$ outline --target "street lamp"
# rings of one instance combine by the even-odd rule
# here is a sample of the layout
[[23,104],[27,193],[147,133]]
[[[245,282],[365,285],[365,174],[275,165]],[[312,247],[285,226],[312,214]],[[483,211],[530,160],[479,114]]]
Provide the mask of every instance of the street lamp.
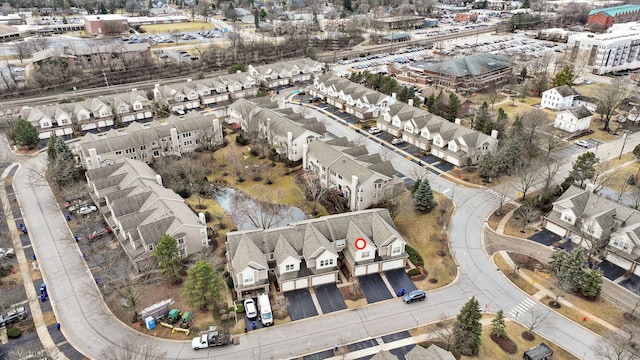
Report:
[[629,130],[624,130],[623,133],[623,143],[620,151],[619,158],[620,160],[626,143],[627,137],[630,132]]

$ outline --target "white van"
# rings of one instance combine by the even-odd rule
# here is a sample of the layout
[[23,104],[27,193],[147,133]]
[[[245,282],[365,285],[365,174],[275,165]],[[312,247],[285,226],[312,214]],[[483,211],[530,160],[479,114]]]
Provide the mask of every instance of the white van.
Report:
[[255,303],[253,299],[249,298],[249,299],[244,300],[244,306],[245,312],[248,318],[252,320],[256,318],[258,314],[257,311]]
[[257,298],[258,307],[260,314],[262,326],[269,326],[273,325],[273,315],[271,309],[269,298],[268,294],[260,294]]

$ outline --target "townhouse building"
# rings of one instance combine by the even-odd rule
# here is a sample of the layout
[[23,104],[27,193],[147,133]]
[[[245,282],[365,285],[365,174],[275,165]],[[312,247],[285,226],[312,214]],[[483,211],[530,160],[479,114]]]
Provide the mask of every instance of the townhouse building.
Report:
[[152,163],[155,158],[169,155],[180,156],[194,151],[206,143],[209,148],[223,144],[223,134],[221,124],[215,116],[195,113],[188,113],[183,120],[173,115],[162,123],[155,121],[144,124],[133,122],[122,131],[113,129],[101,134],[88,133],[82,138],[77,146],[81,164],[85,169],[89,170],[112,165],[123,159],[133,159],[148,163]]
[[382,159],[379,153],[370,154],[364,145],[357,145],[346,138],[338,138],[324,141],[318,138],[303,146],[303,169],[315,173],[323,187],[337,190],[347,201],[348,208],[353,211],[363,210],[381,202],[384,198],[393,194],[396,189],[402,185],[402,181],[396,176],[397,172],[390,161]]
[[92,198],[99,207],[107,222],[117,237],[125,252],[139,270],[147,260],[154,266],[152,253],[161,237],[166,234],[176,238],[180,255],[184,257],[196,253],[209,245],[205,216],[201,213],[197,216],[179,195],[163,186],[161,177],[157,174],[144,162],[127,158],[123,158],[109,166],[87,170],[85,174]]
[[246,72],[240,72],[196,81],[188,80],[185,82],[165,85],[155,84],[153,91],[153,95],[156,107],[172,112],[185,111],[213,105],[214,104],[234,99],[257,96],[259,82]]
[[106,43],[101,45],[91,46],[85,45],[65,46],[61,48],[57,48],[51,47],[47,49],[33,53],[32,59],[32,63],[38,68],[47,62],[62,62],[67,69],[72,70],[104,70],[108,69],[112,71],[123,69],[127,69],[134,63],[138,65],[152,62],[151,49],[150,44],[146,43],[129,44],[123,43]]
[[238,299],[256,293],[269,291],[269,273],[274,273],[279,290],[284,292],[338,282],[338,273],[343,263],[349,272],[348,276],[359,276],[404,268],[407,257],[405,249],[406,242],[396,229],[387,209],[372,209],[322,217],[292,223],[285,227],[242,231],[232,231],[227,234],[226,248],[227,263]]
[[572,88],[566,85],[561,86],[556,87],[543,91],[542,94],[540,108],[547,108],[555,110],[564,110],[569,108],[573,106],[574,100],[580,94]]
[[382,114],[378,120],[378,127],[401,139],[454,165],[459,166],[466,164],[476,164],[484,153],[496,151],[498,143],[496,131],[490,136],[455,123],[450,122],[442,117],[436,116],[426,111],[404,103],[399,102],[383,110]]
[[554,127],[571,133],[584,130],[589,129],[592,116],[592,112],[582,105],[577,107],[573,107],[557,112]]
[[585,246],[584,239],[591,242],[605,245],[606,260],[625,270],[629,274],[640,275],[640,217],[640,212],[616,202],[599,196],[592,192],[591,186],[587,186],[587,190],[572,186],[553,204],[553,208],[543,219],[544,228],[573,243]]
[[281,86],[292,85],[311,81],[315,75],[322,73],[322,63],[308,58],[295,60],[285,61],[277,63],[258,66],[249,65],[247,71],[253,78],[258,80],[264,86],[270,88],[275,88]]
[[228,123],[238,124],[243,131],[260,134],[282,158],[294,162],[302,161],[304,145],[310,143],[313,139],[324,136],[326,129],[325,125],[314,118],[307,118],[303,115],[295,112],[289,108],[278,109],[278,104],[263,100],[256,99],[251,101],[244,99],[239,99],[227,107]]
[[571,52],[570,56],[573,61],[579,61],[584,58],[586,62],[586,68],[594,73],[599,75],[626,70],[631,70],[640,68],[640,24],[636,23],[628,23],[624,24],[614,24],[609,28],[607,33],[600,34],[580,33],[568,36],[567,47]]
[[309,94],[358,118],[362,120],[367,120],[378,117],[382,109],[396,102],[395,96],[389,96],[355,83],[347,79],[330,74],[324,74],[315,78],[313,86],[308,89]]
[[135,89],[130,92],[101,97],[103,101],[110,105],[115,118],[115,122],[117,126],[122,126],[134,121],[141,122],[148,122],[153,120],[153,115],[152,102],[149,100],[145,91]]
[[94,130],[108,129],[114,126],[114,115],[111,107],[104,99],[98,98],[90,98],[79,102],[58,104],[33,107],[26,107],[21,109],[18,114],[18,117],[30,122],[38,131],[40,139],[49,139],[52,135],[61,136],[81,135],[84,132]]

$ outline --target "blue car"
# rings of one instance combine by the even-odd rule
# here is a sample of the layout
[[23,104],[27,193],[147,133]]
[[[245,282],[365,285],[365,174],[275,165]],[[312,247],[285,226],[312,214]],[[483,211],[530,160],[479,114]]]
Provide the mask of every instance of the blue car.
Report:
[[421,290],[415,290],[408,293],[403,296],[403,299],[406,304],[411,303],[415,301],[423,301],[426,299],[426,295],[425,291]]

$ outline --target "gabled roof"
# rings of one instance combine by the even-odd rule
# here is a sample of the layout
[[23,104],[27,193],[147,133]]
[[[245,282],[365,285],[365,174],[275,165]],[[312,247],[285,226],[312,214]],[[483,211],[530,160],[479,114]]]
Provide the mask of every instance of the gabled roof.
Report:
[[274,252],[275,259],[278,264],[282,263],[286,259],[290,256],[299,261],[299,255],[298,253],[289,242],[282,234],[278,238]]
[[416,346],[408,352],[405,356],[405,360],[456,360],[455,356],[450,352],[441,348],[433,343],[426,349],[419,345]]
[[579,93],[572,88],[567,85],[563,85],[556,87],[549,90],[556,90],[561,96],[565,97],[575,95],[579,95]]
[[242,241],[238,242],[236,250],[232,258],[232,267],[238,271],[242,271],[251,264],[256,264],[259,268],[268,269],[268,265],[263,252],[255,244],[248,235],[243,235]]
[[573,107],[568,109],[568,111],[578,119],[582,119],[593,115],[593,113],[584,106],[579,106],[577,107]]

